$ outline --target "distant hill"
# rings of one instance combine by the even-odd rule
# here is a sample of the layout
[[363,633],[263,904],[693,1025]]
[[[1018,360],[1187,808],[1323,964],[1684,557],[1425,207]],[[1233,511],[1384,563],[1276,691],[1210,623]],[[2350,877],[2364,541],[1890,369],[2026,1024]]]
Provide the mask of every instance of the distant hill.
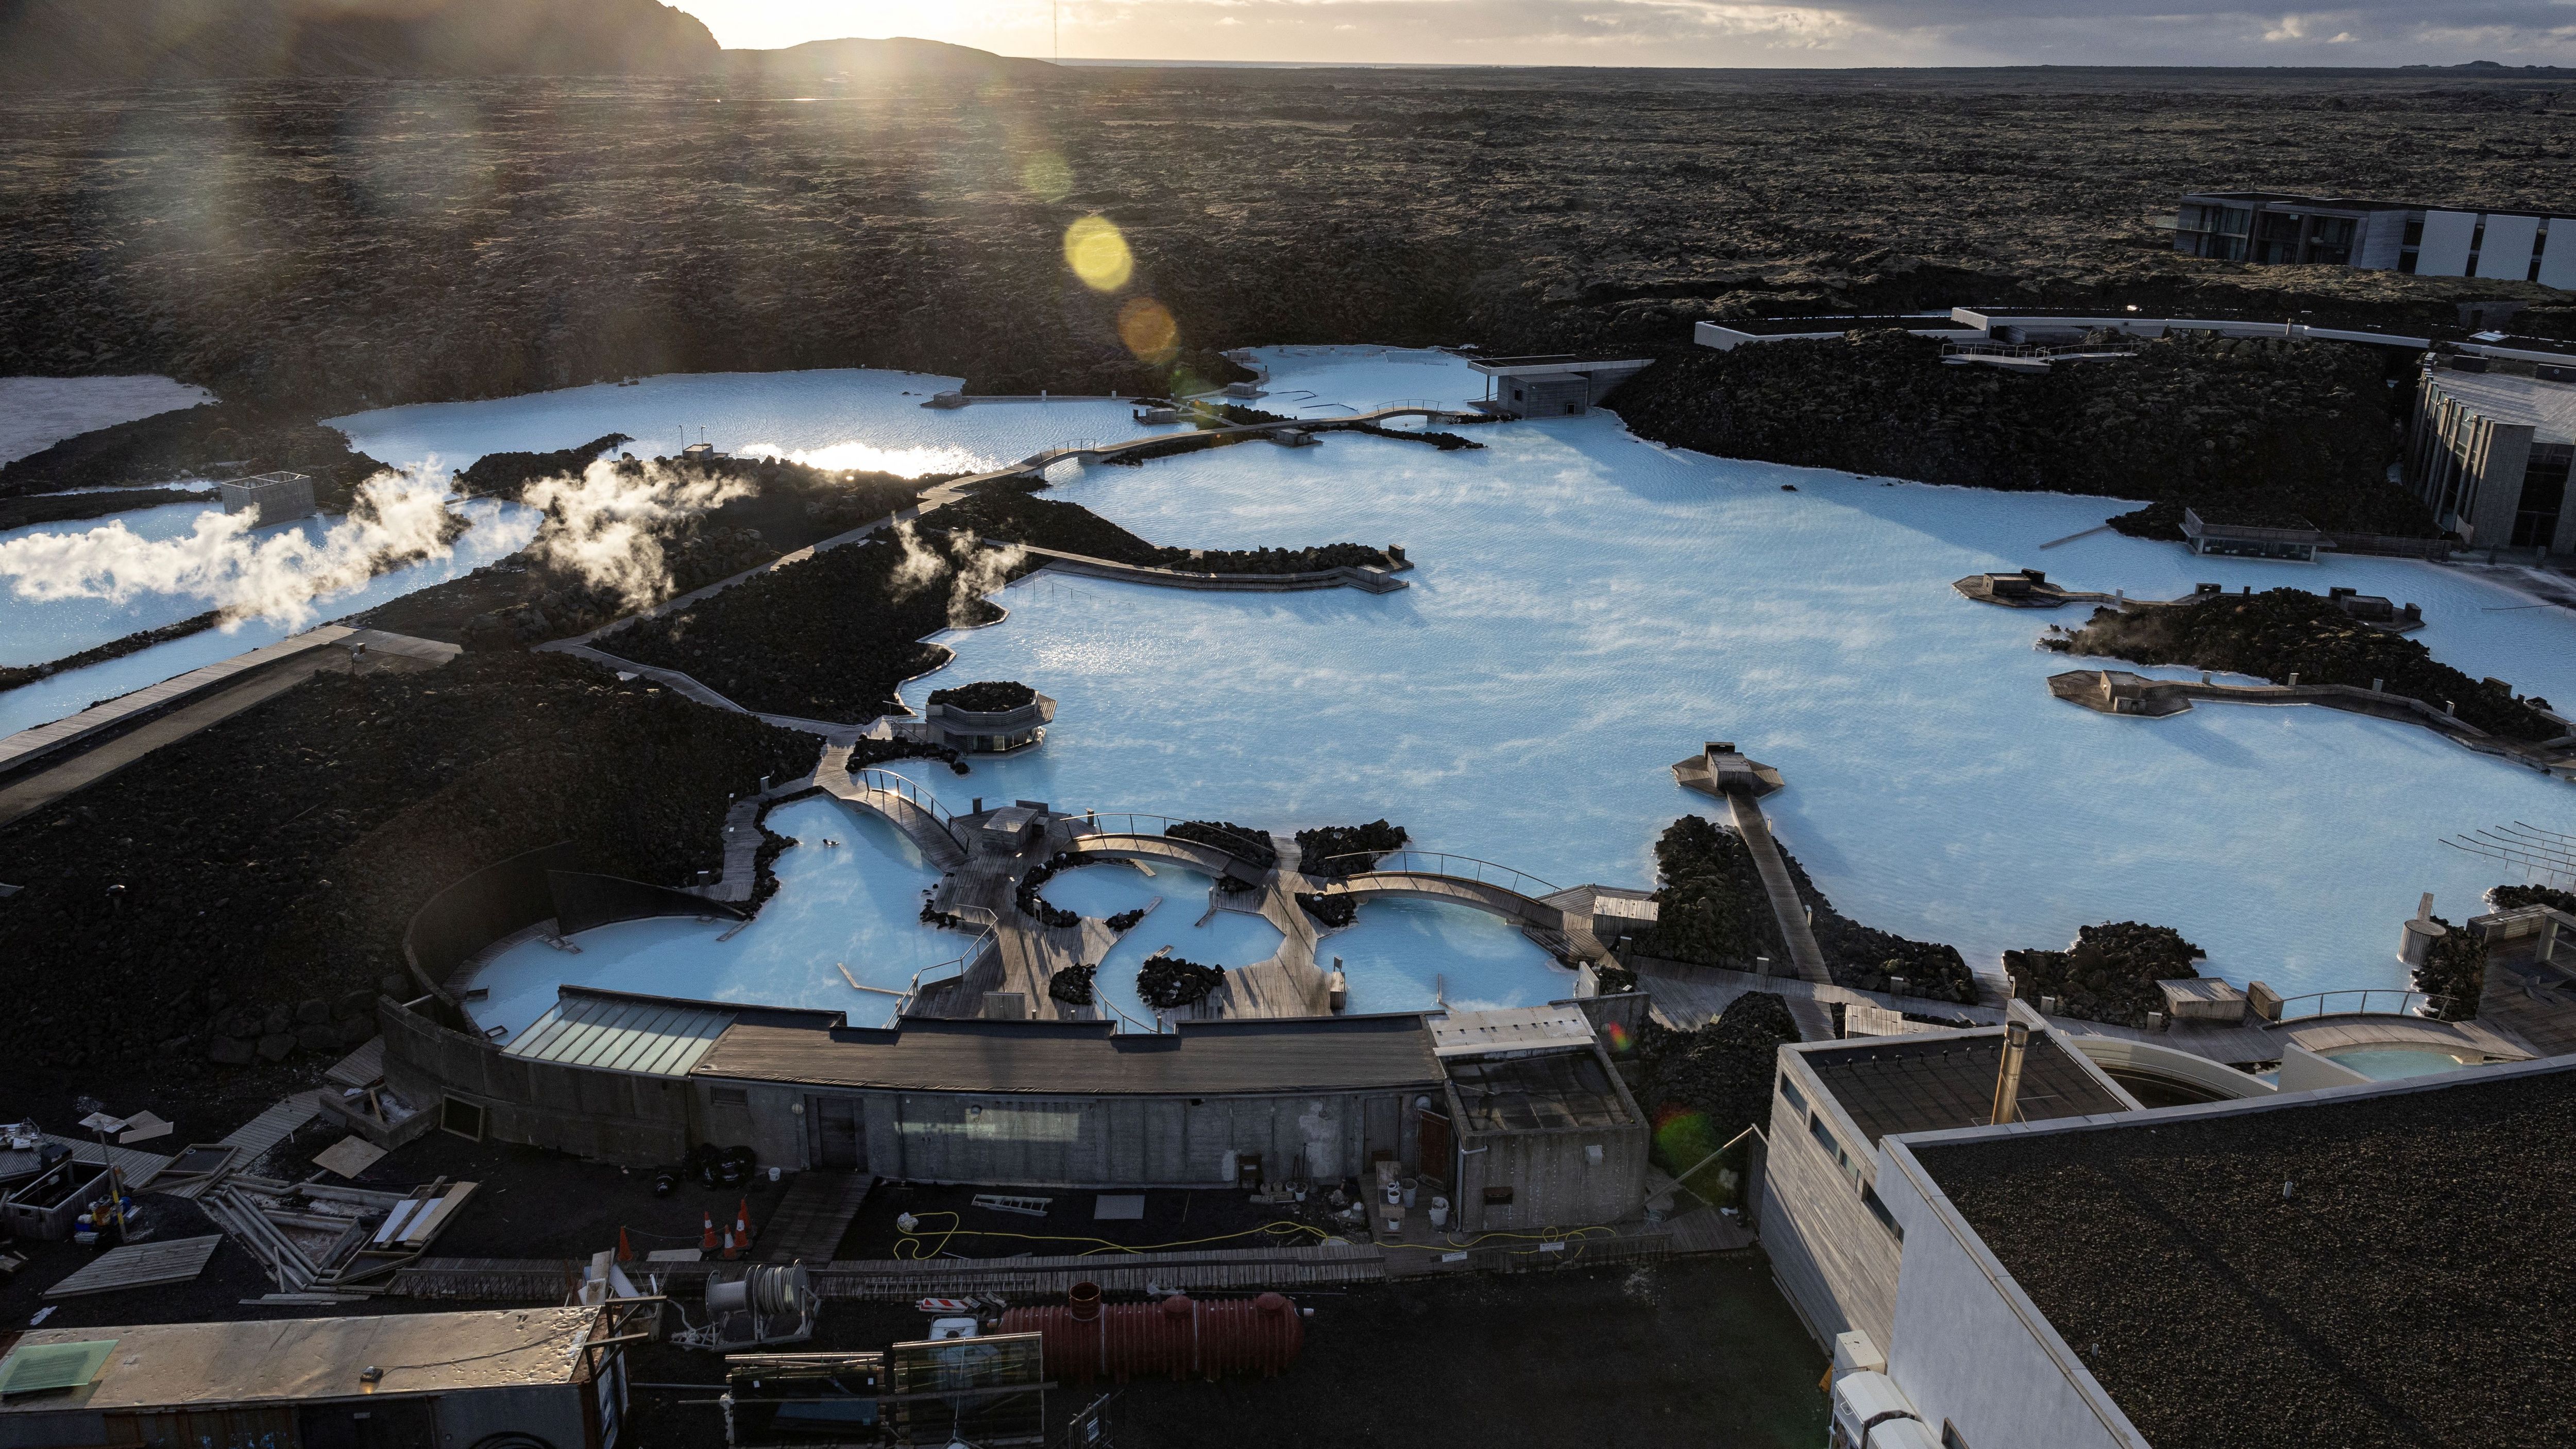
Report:
[[702,21],[655,0],[0,0],[0,88],[248,77],[688,74],[717,69],[722,52]]
[[838,39],[814,41],[776,50],[725,50],[724,65],[734,74],[782,78],[824,79],[839,76],[854,78],[901,78],[919,76],[1040,78],[1063,73],[1046,61],[1006,57],[979,49],[923,39],[899,37],[886,39]]

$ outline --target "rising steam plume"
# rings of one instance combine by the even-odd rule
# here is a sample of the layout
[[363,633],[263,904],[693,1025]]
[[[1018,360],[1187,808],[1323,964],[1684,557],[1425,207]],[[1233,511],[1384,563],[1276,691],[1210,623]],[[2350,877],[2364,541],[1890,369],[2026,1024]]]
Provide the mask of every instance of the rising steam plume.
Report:
[[360,588],[379,572],[420,559],[448,556],[454,530],[445,506],[447,484],[416,473],[387,471],[362,482],[348,514],[316,537],[299,528],[256,536],[253,516],[206,511],[184,537],[154,541],[135,534],[121,520],[80,532],[30,535],[0,544],[0,574],[16,597],[39,602],[97,598],[119,605],[144,594],[196,597],[225,612],[227,628],[256,616],[299,628],[313,621],[319,601]]
[[947,608],[949,626],[963,628],[982,621],[978,605],[984,595],[1001,588],[1028,555],[1018,543],[989,547],[971,531],[959,530],[948,536],[948,559],[922,540],[909,520],[896,524],[893,537],[903,552],[891,577],[891,595],[897,599],[907,598],[953,574]]
[[630,608],[645,608],[669,596],[674,586],[661,541],[670,526],[755,492],[749,482],[676,470],[658,461],[639,464],[595,460],[579,475],[537,480],[523,489],[522,500],[547,516],[528,552],[543,564],[617,596]]

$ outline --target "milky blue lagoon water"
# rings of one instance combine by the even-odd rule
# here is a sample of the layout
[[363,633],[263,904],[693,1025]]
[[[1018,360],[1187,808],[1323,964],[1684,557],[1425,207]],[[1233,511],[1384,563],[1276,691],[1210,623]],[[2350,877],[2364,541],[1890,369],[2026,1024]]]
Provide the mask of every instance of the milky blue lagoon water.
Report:
[[1135,979],[1147,958],[1168,947],[1174,956],[1201,964],[1240,968],[1276,955],[1284,937],[1268,920],[1246,911],[1213,907],[1211,876],[1157,864],[1149,869],[1106,863],[1061,873],[1042,886],[1041,895],[1053,904],[1089,916],[1105,918],[1135,908],[1149,911],[1096,966],[1095,991],[1135,1026],[1150,1028],[1155,1018],[1135,991]]
[[[2084,923],[2129,918],[2172,924],[2210,951],[2206,970],[2287,992],[2398,983],[2394,932],[2423,889],[2456,921],[2498,872],[2439,839],[2499,821],[2576,824],[2571,787],[2395,723],[2311,708],[2202,707],[2168,720],[2114,719],[2052,700],[2043,680],[2073,663],[2031,646],[2048,621],[2080,625],[2085,611],[2018,612],[1969,603],[1949,586],[1967,573],[2037,565],[2068,585],[2170,598],[2195,584],[2356,588],[2424,605],[2438,657],[2576,703],[2576,619],[2467,570],[2372,558],[2303,565],[2193,558],[2180,547],[2101,534],[2040,551],[2131,506],[2114,500],[1929,487],[1665,451],[1596,416],[1473,428],[1485,450],[1446,454],[1405,442],[1337,435],[1308,450],[1251,444],[1128,467],[1060,468],[1058,493],[1160,543],[1235,548],[1342,540],[1405,544],[1416,563],[1405,592],[1211,596],[1039,574],[1001,593],[1006,622],[946,637],[960,659],[907,694],[979,678],[1022,679],[1061,701],[1042,749],[976,765],[970,779],[917,770],[939,792],[1234,820],[1275,830],[1392,818],[1423,847],[1494,859],[1558,883],[1653,884],[1652,840],[1676,814],[1717,812],[1666,769],[1710,739],[1734,739],[1790,782],[1765,804],[1783,841],[1842,910],[1880,928],[1956,944],[1987,973],[2005,948],[2062,945]],[[673,378],[492,402],[398,409],[339,421],[360,448],[396,464],[576,443],[605,431],[706,425],[710,442],[832,458],[997,463],[1068,438],[1137,432],[1122,403],[917,407],[949,381],[889,373]],[[890,986],[962,938],[912,925],[922,867],[800,847],[780,862],[789,884],[732,946],[773,941],[759,960],[706,945],[715,929],[649,922],[586,938],[582,957],[545,952],[532,976],[699,996],[840,1005],[854,996],[829,963]],[[1438,975],[1453,1001],[1522,1001],[1562,993],[1504,929],[1471,913],[1377,905],[1321,948],[1350,965],[1357,1010],[1427,1006]],[[1484,380],[1438,354],[1273,348],[1271,408],[1317,416],[1394,401],[1478,397]],[[1197,913],[1175,899],[1130,940],[1141,958]],[[856,891],[840,909],[800,906],[803,893]],[[1048,891],[1090,888],[1086,869]]]

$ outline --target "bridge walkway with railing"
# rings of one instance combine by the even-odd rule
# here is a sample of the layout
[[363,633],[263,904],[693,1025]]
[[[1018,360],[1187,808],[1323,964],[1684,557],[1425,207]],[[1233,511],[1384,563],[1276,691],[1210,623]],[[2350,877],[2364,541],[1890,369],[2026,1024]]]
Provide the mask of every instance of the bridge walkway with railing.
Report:
[[942,873],[954,871],[966,862],[968,853],[955,819],[930,791],[906,777],[887,770],[866,767],[854,773],[846,767],[853,750],[846,745],[827,746],[814,776],[815,783],[833,796],[881,815],[913,842]]

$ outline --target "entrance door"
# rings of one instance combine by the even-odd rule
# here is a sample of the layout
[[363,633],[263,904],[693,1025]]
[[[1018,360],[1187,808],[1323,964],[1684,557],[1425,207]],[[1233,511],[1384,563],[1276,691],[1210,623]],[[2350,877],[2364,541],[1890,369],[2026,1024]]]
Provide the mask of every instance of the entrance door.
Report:
[[1418,1115],[1417,1174],[1446,1186],[1451,1181],[1452,1159],[1451,1119],[1444,1113],[1431,1108],[1422,1108]]
[[813,1166],[826,1169],[864,1170],[866,1163],[863,1137],[860,1131],[859,1100],[851,1097],[819,1096],[808,1098],[809,1119],[814,1123]]

